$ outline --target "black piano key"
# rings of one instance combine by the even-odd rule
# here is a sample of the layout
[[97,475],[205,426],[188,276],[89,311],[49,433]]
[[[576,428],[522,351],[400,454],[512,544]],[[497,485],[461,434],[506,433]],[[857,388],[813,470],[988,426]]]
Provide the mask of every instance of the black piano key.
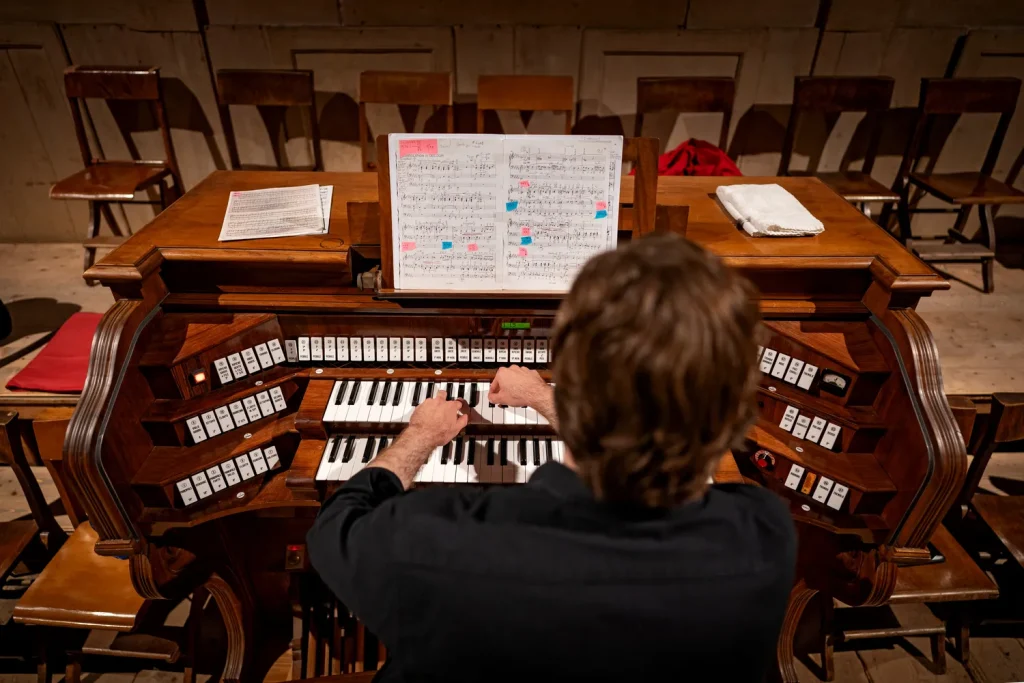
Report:
[[380,400],[378,404],[381,406],[385,406],[388,404],[388,400],[391,396],[395,386],[396,382],[393,380],[388,382],[384,382],[384,386],[381,395]]
[[447,464],[449,456],[451,451],[451,447],[452,443],[448,442],[443,446],[440,459],[440,463],[443,465]]
[[476,407],[478,400],[478,384],[474,381],[471,385],[469,399],[468,399],[470,407]]
[[549,439],[545,439],[546,448],[545,449],[545,462],[553,461],[552,455],[553,451],[552,450],[552,440],[548,438]]
[[425,384],[417,380],[414,385],[411,404],[414,407],[419,405],[420,401],[420,396],[421,388],[425,386]]
[[486,444],[486,464],[489,466],[493,466],[495,463],[495,453],[494,448],[495,442],[494,438],[489,438]]
[[425,400],[433,397],[434,393],[434,389],[435,383],[432,381],[428,381],[423,398]]
[[399,406],[402,398],[403,390],[405,386],[405,382],[396,381],[396,385],[395,389],[393,393],[393,397],[392,406],[395,407]]
[[519,439],[519,445],[518,464],[521,466],[528,466],[527,457],[527,439]]
[[384,449],[385,437],[382,436],[377,440],[372,439],[369,441],[374,442],[373,447],[369,449],[368,455],[364,455],[363,463],[369,462],[371,458],[379,456]]
[[533,465],[538,467],[542,464],[540,461],[540,443],[538,439],[534,438],[533,441]]
[[454,449],[452,455],[452,461],[454,465],[459,465],[462,461],[463,455],[464,441],[462,437],[456,439]]
[[330,453],[328,459],[328,463],[333,463],[336,461],[341,444],[344,439],[339,436],[334,439]]
[[349,436],[346,445],[343,457],[342,458],[342,462],[347,462],[351,461],[353,455],[354,447],[356,442],[356,438],[352,436]]
[[352,386],[350,395],[348,401],[348,405],[351,406],[355,404],[359,391],[361,387],[361,380],[354,380]]
[[458,382],[455,389],[457,396],[457,398],[462,399],[466,399],[465,394],[467,382]]
[[373,380],[369,392],[366,404],[372,406],[375,402],[379,388],[380,382],[379,380]]
[[378,456],[389,447],[389,440],[387,436],[382,436],[380,440],[377,456]]
[[342,405],[344,400],[348,383],[347,380],[343,380],[339,383],[341,385],[337,394],[335,398],[334,405]]
[[453,393],[453,383],[449,381],[446,385],[446,397],[448,401],[454,398]]
[[500,441],[500,465],[504,467],[508,465],[508,444],[507,439],[503,438]]
[[467,466],[474,466],[475,462],[475,455],[479,441],[473,440],[468,441],[468,446],[465,459]]
[[361,457],[362,462],[368,462],[372,456],[376,445],[376,439],[371,437],[367,439]]

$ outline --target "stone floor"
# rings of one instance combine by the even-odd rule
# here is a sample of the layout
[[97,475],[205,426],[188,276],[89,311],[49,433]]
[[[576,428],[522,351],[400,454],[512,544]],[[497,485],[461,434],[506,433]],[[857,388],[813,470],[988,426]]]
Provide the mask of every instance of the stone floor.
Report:
[[[951,289],[923,300],[918,310],[931,329],[939,349],[946,392],[953,394],[987,394],[996,391],[1024,391],[1024,270],[996,266],[996,292],[987,296],[979,291],[980,271],[974,266],[951,265],[943,270],[951,281]],[[81,279],[81,251],[77,245],[0,244],[0,296],[14,317],[15,331],[0,347],[0,384],[5,382],[36,353],[48,335],[76,310],[104,312],[112,302],[109,291],[87,287]],[[997,683],[1024,680],[1024,640],[1014,636],[1024,635],[1024,630],[1007,637],[976,632],[972,642],[974,663],[969,672],[950,655],[946,675],[932,673],[927,639],[914,638],[878,643],[858,643],[858,649],[836,648],[836,681],[883,683],[910,681]],[[990,477],[1024,486],[1024,454],[996,453],[981,486],[999,494]],[[182,674],[145,669],[141,671],[85,675],[87,683],[177,683]],[[8,469],[0,467],[0,521],[26,515],[27,508]],[[290,674],[290,654],[286,653],[268,675],[267,683],[287,680]],[[798,664],[801,682],[818,682],[817,660],[813,657]],[[56,492],[44,467],[34,470],[49,499],[56,500]],[[30,683],[35,674],[0,674],[0,683]]]

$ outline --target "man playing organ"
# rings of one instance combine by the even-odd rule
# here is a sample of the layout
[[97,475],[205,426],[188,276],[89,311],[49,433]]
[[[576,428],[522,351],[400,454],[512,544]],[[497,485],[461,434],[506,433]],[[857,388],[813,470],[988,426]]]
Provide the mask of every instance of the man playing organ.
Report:
[[582,268],[558,313],[551,340],[554,389],[534,371],[516,366],[499,369],[487,397],[492,404],[532,408],[552,424],[565,446],[561,461],[542,464],[523,487],[440,486],[408,491],[431,453],[456,438],[469,421],[469,405],[442,392],[420,402],[400,436],[326,501],[308,537],[311,560],[325,582],[388,648],[388,661],[376,681],[568,681],[676,680],[712,671],[719,680],[761,680],[771,660],[794,578],[797,540],[788,507],[768,489],[744,485],[708,485],[721,456],[741,443],[756,415],[758,306],[748,282],[702,248],[675,235],[656,235],[595,256]]

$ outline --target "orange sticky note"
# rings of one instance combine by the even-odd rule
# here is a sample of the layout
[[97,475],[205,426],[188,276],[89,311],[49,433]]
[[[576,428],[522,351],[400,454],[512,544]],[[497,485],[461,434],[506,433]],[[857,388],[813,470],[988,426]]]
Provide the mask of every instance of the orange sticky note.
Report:
[[405,241],[401,243],[401,251],[404,252],[415,250],[417,244],[413,241]]
[[399,158],[415,154],[424,155],[434,155],[438,154],[438,143],[437,139],[401,139],[399,142]]
[[597,201],[596,204],[596,210],[607,210],[607,202],[605,201]]
[[527,256],[527,249],[524,247],[520,247],[518,250],[518,256],[523,257]]
[[527,226],[522,226],[521,229],[521,235],[524,236],[529,236],[533,233],[531,233],[531,228]]
[[470,252],[477,252],[478,250],[478,245],[475,243],[469,243],[467,246],[467,250]]

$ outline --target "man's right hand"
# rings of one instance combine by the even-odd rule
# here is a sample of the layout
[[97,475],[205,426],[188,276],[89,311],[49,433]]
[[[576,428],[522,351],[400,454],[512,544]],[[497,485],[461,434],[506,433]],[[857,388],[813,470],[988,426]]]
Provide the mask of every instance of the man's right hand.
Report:
[[554,397],[552,387],[546,383],[537,371],[516,365],[498,369],[490,387],[488,401],[497,405],[516,407],[531,407],[541,414],[553,425],[558,425],[554,408]]

